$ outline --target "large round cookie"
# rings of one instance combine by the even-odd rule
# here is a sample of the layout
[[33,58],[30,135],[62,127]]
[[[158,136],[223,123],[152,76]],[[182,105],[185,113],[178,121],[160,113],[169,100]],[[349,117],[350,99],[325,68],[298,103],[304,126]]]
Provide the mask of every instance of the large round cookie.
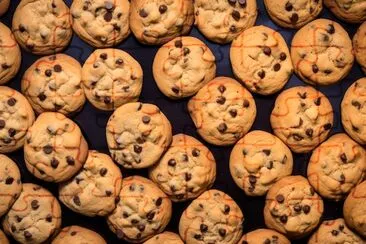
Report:
[[0,230],[0,243],[3,244],[9,244],[9,242],[6,236],[3,232],[4,231]]
[[242,224],[244,220],[243,214],[238,206],[230,196],[218,190],[210,190],[205,192],[191,203],[182,214],[179,224],[179,232],[181,237],[186,244],[211,243],[219,243],[236,244],[241,237],[242,231]]
[[134,243],[140,243],[163,231],[170,220],[172,212],[172,205],[170,199],[151,181],[145,178],[138,176],[133,176],[124,179],[123,182],[119,200],[116,209],[107,217],[107,221],[110,228],[117,236],[120,239]]
[[74,244],[107,244],[107,242],[97,233],[89,229],[82,227],[74,225],[63,228],[53,241],[52,240],[51,244],[67,244],[65,243]]
[[241,239],[238,244],[291,244],[291,242],[283,235],[273,230],[267,229],[256,229],[256,230],[246,233]]
[[27,169],[35,176],[40,179],[50,182],[61,182],[69,179],[78,172],[85,162],[88,152],[88,145],[82,134],[81,130],[77,124],[60,113],[48,112],[40,114],[32,127],[28,131],[26,137],[26,142],[24,146],[24,158]]
[[[0,83],[1,85],[6,83],[16,75],[20,67],[21,63],[21,54],[20,49],[18,45],[12,32],[7,26],[0,22]],[[2,1],[0,5],[1,6]]]
[[256,0],[218,0],[214,1],[200,0],[194,0],[195,14],[195,24],[202,34],[208,39],[214,42],[222,44],[229,43],[237,36],[246,29],[254,25],[257,17],[257,7]]
[[15,90],[11,88],[4,86],[0,86],[0,153],[7,153],[12,152],[20,148],[24,145],[25,137],[28,129],[33,123],[35,119],[35,116],[31,106],[27,100],[22,94]]
[[19,197],[10,210],[5,216],[3,222],[3,227],[5,232],[13,237],[17,241],[21,243],[44,243],[51,237],[57,234],[61,226],[61,208],[56,198],[46,189],[34,184],[28,183],[23,184],[23,189]]
[[343,79],[351,70],[354,60],[352,46],[352,42],[348,34],[341,25],[333,21],[326,19],[318,19],[309,23],[298,31],[292,39],[291,50],[291,56],[296,74],[304,81],[313,85],[328,85],[336,83]]
[[198,132],[204,140],[215,145],[229,145],[233,144],[248,132],[254,122],[256,115],[256,106],[255,101],[249,91],[236,81],[228,77],[218,77],[203,86],[196,95],[189,100],[188,105],[188,110]]
[[157,85],[161,92],[170,98],[177,99],[194,95],[201,87],[211,80],[215,78],[216,72],[215,56],[213,54],[206,44],[194,37],[186,36],[188,37],[178,37],[162,46],[158,51],[155,56],[153,64],[153,74]]
[[141,66],[134,58],[124,51],[117,49],[97,49],[91,54],[85,62],[82,68],[82,82],[86,97],[92,105],[101,110],[113,110],[126,103],[137,101],[141,92],[143,79],[143,72]]
[[288,145],[293,152],[300,153],[309,152],[326,139],[333,125],[333,109],[327,97],[319,91],[309,86],[300,86],[296,87],[293,87],[282,92],[277,98],[270,117],[270,122],[275,135],[277,136]]
[[36,112],[39,113],[50,111],[55,111],[67,115],[75,113],[81,109],[85,101],[85,97],[84,92],[81,86],[81,67],[78,61],[70,56],[63,54],[57,54],[40,58],[28,68],[23,77],[21,83],[22,92],[26,97]]
[[233,71],[235,75],[250,91],[264,95],[272,94],[282,89],[292,75],[293,68],[289,50],[286,43],[281,34],[265,26],[261,25],[250,28],[241,33],[232,43],[230,50],[230,58]]
[[172,143],[160,161],[150,168],[149,173],[149,177],[170,197],[172,201],[178,202],[198,197],[203,192],[209,189],[214,183],[216,176],[216,163],[212,154],[206,146],[196,139],[190,136],[182,134],[173,135],[173,139]]
[[167,42],[178,36],[185,35],[189,32],[194,21],[193,4],[192,0],[136,0],[131,1],[130,12],[130,28],[139,42],[150,45],[159,45]]
[[360,23],[366,20],[366,1],[364,0],[324,0],[324,4],[340,19],[350,23]]
[[324,210],[323,201],[308,182],[307,179],[301,176],[288,176],[280,180],[273,185],[268,192],[266,199],[264,210],[264,218],[266,226],[282,233],[292,239],[297,239],[305,236],[315,229],[319,223]]
[[0,16],[4,15],[7,11],[9,7],[10,3],[10,0],[0,0]]
[[107,141],[110,153],[113,159],[124,167],[127,168],[145,168],[153,165],[161,156],[170,144],[172,139],[172,129],[169,121],[156,105],[144,103],[129,103],[117,108],[110,118],[107,124],[106,133]]
[[358,184],[364,179],[366,170],[366,153],[364,149],[345,134],[341,133],[332,136],[313,151],[308,165],[307,174],[309,182],[322,197],[338,201],[342,199]]
[[237,142],[232,151],[230,157],[230,172],[236,184],[245,191],[246,195],[253,196],[261,196],[265,195],[270,187],[278,180],[286,176],[291,175],[293,167],[293,159],[291,151],[289,149],[279,138],[264,131],[255,130],[250,132]]
[[13,16],[12,29],[19,44],[26,50],[38,55],[44,55],[62,51],[67,46],[71,39],[72,33],[70,13],[69,9],[63,0],[22,0],[19,4]]
[[109,1],[101,0],[74,0],[70,8],[73,21],[73,29],[78,36],[86,42],[91,45],[98,48],[115,46],[124,40],[130,34],[129,23],[129,14],[130,2],[127,0],[107,0]]
[[366,74],[366,20],[358,29],[356,33],[353,38],[353,47],[355,55],[357,61],[360,65],[364,73]]
[[111,212],[115,209],[116,205],[115,199],[118,197],[122,184],[122,175],[119,169],[108,155],[94,151],[89,151],[88,157],[81,171],[70,180],[60,185],[59,190],[59,200],[72,210],[78,213],[92,217],[97,216],[104,216]]
[[166,231],[157,235],[156,235],[143,243],[145,244],[184,244],[180,237],[176,233]]

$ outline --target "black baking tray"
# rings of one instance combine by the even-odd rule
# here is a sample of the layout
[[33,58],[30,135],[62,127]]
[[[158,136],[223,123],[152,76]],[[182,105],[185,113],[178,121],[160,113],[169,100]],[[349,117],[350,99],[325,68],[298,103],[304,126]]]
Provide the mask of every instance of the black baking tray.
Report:
[[[171,123],[173,128],[173,134],[184,133],[199,139],[212,151],[217,163],[217,177],[213,187],[229,194],[237,203],[243,211],[245,218],[243,229],[244,233],[260,228],[265,228],[263,212],[265,197],[248,197],[232,180],[229,170],[229,157],[232,147],[219,147],[207,144],[200,138],[190,117],[187,110],[187,99],[176,101],[171,100],[164,96],[158,89],[152,76],[152,63],[158,47],[145,46],[139,43],[132,33],[124,42],[116,47],[127,52],[140,62],[144,72],[144,81],[140,101],[155,104],[160,107]],[[106,112],[95,109],[91,104],[87,102],[81,112],[72,118],[80,126],[88,142],[90,149],[108,153],[105,132],[106,123],[112,112]],[[343,132],[340,116],[340,103],[345,92],[352,83],[363,76],[360,66],[355,63],[349,75],[339,83],[328,87],[316,87],[330,99],[335,115],[334,127],[330,134]],[[126,243],[118,238],[108,228],[105,218],[99,217],[90,218],[73,212],[62,204],[62,226],[77,225],[89,228],[99,233],[110,243]],[[201,35],[197,29],[193,28],[189,35],[197,37],[206,43],[213,52],[216,58],[217,70],[217,76],[225,76],[234,77],[232,71],[229,58],[230,45],[220,45],[210,42]],[[254,95],[257,108],[257,116],[252,129],[261,130],[272,132],[269,119],[277,94],[269,96]],[[56,184],[44,182],[37,179],[28,172],[25,166],[23,155],[23,149],[8,155],[19,165],[23,182],[31,182],[41,185],[49,190],[57,197],[59,188]],[[258,17],[255,25],[265,25],[278,31],[282,34],[290,47],[291,40],[296,31],[280,27],[271,21],[265,9],[263,0],[257,0],[258,8]],[[74,56],[82,65],[94,49],[85,43],[74,34],[71,43],[63,53]],[[39,56],[33,55],[22,50],[22,64],[19,73],[7,85],[20,91],[21,77],[25,71]],[[342,217],[342,211],[343,201],[335,202],[324,200],[325,207],[323,216],[324,220]],[[178,226],[180,217],[185,208],[191,203],[189,201],[184,203],[174,203],[172,219],[166,229],[178,233]],[[294,154],[294,167],[293,174],[306,176],[307,165],[311,154]],[[359,25],[348,24],[337,19],[328,9],[324,9],[318,18],[326,18],[335,20],[343,26],[352,38]],[[11,0],[11,4],[7,13],[0,20],[10,28],[13,14],[20,0]],[[123,176],[136,175],[147,176],[147,170],[128,170],[121,168]],[[306,84],[293,75],[285,88]],[[293,242],[294,243],[306,243],[309,237]],[[72,0],[66,0],[67,6],[71,5]]]

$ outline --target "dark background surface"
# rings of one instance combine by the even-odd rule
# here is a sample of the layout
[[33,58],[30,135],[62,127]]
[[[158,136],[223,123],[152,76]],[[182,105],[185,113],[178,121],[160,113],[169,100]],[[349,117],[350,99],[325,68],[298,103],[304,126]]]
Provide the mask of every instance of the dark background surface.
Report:
[[[188,99],[177,101],[168,100],[158,89],[152,75],[152,63],[158,47],[145,46],[138,43],[132,33],[124,42],[116,47],[128,52],[140,63],[144,71],[144,78],[143,89],[139,101],[157,104],[172,123],[173,134],[184,133],[191,135],[199,139],[213,152],[217,163],[217,178],[213,188],[219,189],[230,195],[242,209],[245,218],[244,225],[244,233],[260,228],[265,228],[263,216],[264,197],[253,198],[245,196],[243,191],[232,180],[229,170],[229,157],[232,147],[218,147],[209,145],[202,140],[196,132],[194,125],[186,109]],[[105,127],[111,112],[105,112],[95,109],[91,104],[87,102],[81,112],[73,118],[81,128],[89,144],[89,148],[103,152],[108,153],[105,135]],[[344,132],[340,120],[340,103],[347,88],[355,81],[363,76],[360,66],[355,63],[350,74],[338,84],[319,88],[331,101],[335,115],[334,127],[330,133]],[[110,231],[104,218],[100,217],[89,218],[73,212],[61,204],[62,208],[62,226],[79,225],[92,229],[99,233],[110,243],[125,243],[119,239]],[[219,45],[208,41],[199,33],[197,29],[193,28],[189,35],[197,37],[206,43],[216,56],[217,76],[226,76],[233,77],[229,56],[230,45]],[[258,113],[252,130],[257,129],[271,132],[269,118],[277,94],[269,96],[254,95]],[[42,182],[31,175],[26,169],[23,157],[23,150],[8,155],[16,161],[21,170],[23,182],[31,182],[41,185],[49,190],[56,196],[58,195],[57,184]],[[262,0],[257,0],[259,11],[256,25],[265,25],[278,31],[283,35],[289,46],[293,36],[296,31],[282,28],[272,22],[266,12]],[[63,52],[75,57],[82,65],[94,49],[82,41],[74,33],[71,45]],[[22,66],[16,77],[6,85],[19,90],[21,78],[26,69],[39,57],[26,52],[22,49]],[[343,201],[337,203],[324,200],[325,206],[323,219],[334,219],[342,216]],[[178,233],[178,225],[181,214],[191,201],[183,203],[174,203],[172,219],[166,229]],[[294,169],[293,174],[306,176],[307,165],[310,154],[294,154]],[[336,19],[325,7],[319,18],[330,18],[335,20],[344,27],[352,38],[359,25],[350,25]],[[8,11],[0,20],[10,28],[13,14],[20,0],[11,0],[11,5]],[[135,174],[146,176],[148,170],[126,170],[121,168],[124,177]],[[285,88],[306,84],[293,75]],[[307,238],[292,243],[306,243]],[[71,0],[65,2],[70,6]]]

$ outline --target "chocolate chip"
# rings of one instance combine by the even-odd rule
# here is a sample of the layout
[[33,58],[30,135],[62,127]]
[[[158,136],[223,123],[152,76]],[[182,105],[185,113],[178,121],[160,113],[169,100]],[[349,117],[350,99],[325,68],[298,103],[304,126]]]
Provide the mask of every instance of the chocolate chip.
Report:
[[228,0],[229,4],[234,5],[236,4],[237,0]]
[[263,49],[264,54],[268,56],[272,55],[271,54],[271,48],[267,46],[264,46]]
[[106,60],[108,57],[107,53],[101,53],[100,56],[101,59]]
[[5,63],[4,63],[0,66],[4,69],[7,69],[11,67]]
[[14,232],[16,231],[16,227],[13,225],[11,225],[11,231]]
[[143,9],[142,8],[139,12],[139,14],[142,18],[146,18],[148,15],[148,13]]
[[356,132],[359,132],[359,128],[353,125],[352,126],[352,130]]
[[174,167],[176,164],[176,160],[175,159],[171,159],[168,161],[168,165],[172,167]]
[[14,98],[10,98],[7,100],[7,104],[10,106],[14,106],[16,104],[17,100]]
[[204,224],[200,224],[200,230],[202,233],[207,232],[208,228],[208,226]]
[[265,76],[265,72],[266,71],[262,70],[257,73],[260,78],[263,79]]
[[241,244],[250,244],[248,242],[244,240],[244,241],[241,242]]
[[271,150],[269,149],[263,149],[262,152],[268,156],[271,154]]
[[273,167],[273,161],[269,161],[268,166],[267,164],[267,169],[272,169]]
[[234,33],[237,31],[236,27],[233,25],[230,26],[230,31]]
[[132,218],[131,223],[135,225],[139,223],[139,220],[135,219],[133,219]]
[[20,24],[18,28],[21,33],[22,31],[22,33],[26,31],[25,27],[24,26]]
[[218,89],[220,93],[224,93],[226,89],[226,87],[222,85],[221,84],[218,88]]
[[332,128],[332,124],[330,123],[328,123],[324,125],[324,129],[326,130],[330,130]]
[[182,48],[183,45],[181,40],[176,40],[175,43],[175,47],[178,48]]
[[284,201],[285,200],[283,195],[281,194],[280,194],[276,196],[276,201],[279,203],[283,203]]
[[280,217],[280,221],[283,223],[287,223],[288,217],[285,215],[284,215]]
[[243,107],[246,108],[248,108],[250,104],[248,100],[246,99],[244,99],[243,103]]
[[226,235],[226,230],[222,228],[220,228],[219,231],[219,235],[223,237]]
[[249,180],[250,184],[254,185],[255,183],[256,185],[257,180],[255,176],[253,175],[249,175]]
[[16,131],[14,128],[9,128],[8,130],[8,134],[10,137],[14,137],[17,132]]
[[55,169],[58,167],[59,163],[60,162],[56,159],[54,157],[51,161],[51,167]]
[[192,156],[194,157],[198,157],[200,154],[200,150],[196,148],[195,147],[192,151]]
[[247,4],[246,0],[238,0],[239,4],[242,8],[244,8],[248,5]]
[[43,147],[43,150],[45,154],[51,154],[53,151],[53,147],[51,145],[47,145]]
[[193,175],[189,173],[185,173],[185,181],[187,181],[191,180],[192,176]]
[[311,196],[314,196],[315,192],[316,191],[312,188],[314,187],[310,187],[309,191],[310,191]]
[[340,232],[336,230],[332,230],[331,233],[333,236],[337,236],[339,233]]
[[7,185],[11,185],[13,183],[14,179],[13,177],[9,177],[5,180],[5,184]]
[[324,70],[324,73],[328,75],[332,73],[333,71],[329,69],[325,69],[327,70]]
[[46,100],[47,96],[42,92],[38,95],[38,99],[41,101],[42,101]]
[[80,206],[81,205],[80,198],[78,196],[74,196],[73,199],[73,203],[74,201],[75,205]]
[[290,18],[291,22],[294,24],[298,22],[299,17],[297,13],[293,13],[291,17]]
[[281,65],[278,63],[276,63],[273,67],[274,71],[276,72],[280,70],[281,69]]
[[232,13],[232,17],[235,21],[239,21],[241,17],[239,12],[235,10],[234,9]]
[[286,11],[291,11],[293,9],[293,5],[289,2],[287,2],[285,6]]
[[51,69],[47,69],[46,71],[45,69],[45,74],[47,77],[51,77],[52,75],[52,70]]
[[150,220],[151,221],[154,217],[155,216],[155,212],[153,211],[149,211],[151,212],[148,212],[146,216],[148,220]]
[[5,127],[6,123],[4,120],[0,119],[0,129],[3,129]]
[[62,71],[62,66],[58,64],[56,64],[53,68],[55,72],[59,72],[58,73]]
[[144,124],[148,124],[149,123],[151,119],[150,120],[150,116],[144,116],[142,117],[142,121]]
[[120,202],[120,198],[121,197],[117,196],[115,198],[115,202],[114,200],[115,204],[118,204]]
[[225,203],[224,210],[224,214],[228,214],[230,211],[230,206],[226,204]]
[[343,231],[344,227],[344,225],[339,225],[339,230],[342,231]]
[[199,234],[195,234],[194,237],[195,239],[199,240],[203,237]]
[[134,147],[134,152],[138,154],[140,154],[142,151],[142,147],[138,145],[134,145],[133,149]]
[[292,135],[294,139],[294,140],[299,141],[300,141],[304,139],[304,137],[296,133]]
[[256,185],[252,185],[248,187],[248,191],[250,192],[254,192],[255,186]]
[[32,234],[28,231],[24,231],[24,234],[23,232],[25,239],[27,239],[28,240],[32,238]]
[[32,200],[31,202],[31,206],[33,210],[37,210],[39,208],[39,204],[38,200]]
[[229,111],[230,114],[234,119],[237,115],[237,110],[236,109],[232,109],[230,110]]
[[164,200],[160,197],[156,200],[155,204],[156,206],[160,206],[162,204],[162,200]]
[[108,12],[107,11],[104,15],[104,19],[106,22],[110,22],[111,21],[113,17],[112,13]]
[[347,162],[347,157],[345,153],[342,153],[340,156],[340,158],[344,164],[345,163]]
[[309,128],[306,130],[306,134],[308,137],[312,137],[313,135],[313,129]]
[[111,102],[111,98],[109,96],[105,96],[103,100],[105,104],[110,104]]
[[300,98],[302,99],[306,99],[307,95],[307,92],[301,93],[299,92],[297,93]]
[[286,60],[287,56],[286,53],[282,52],[280,54],[280,60],[282,61]]
[[103,168],[100,169],[99,174],[103,177],[107,174],[108,170],[108,169],[103,167]]
[[345,180],[345,175],[342,173],[340,176],[340,183],[343,184],[344,184],[346,179]]
[[217,103],[222,105],[225,104],[226,100],[226,98],[222,96],[219,96],[216,100]]
[[67,161],[68,165],[74,165],[75,163],[75,161],[73,157],[71,156],[67,156],[66,159],[66,163]]
[[114,62],[118,65],[122,65],[124,62],[122,58],[119,58]]
[[315,101],[314,99],[314,104],[318,106],[320,106],[321,102],[321,97],[318,97]]
[[302,206],[297,204],[297,205],[294,206],[294,211],[297,212],[301,212],[302,208]]
[[141,224],[137,226],[138,230],[141,232],[143,232],[145,229],[145,225],[143,224]]
[[190,53],[190,49],[186,47],[185,48],[184,46],[183,51],[184,56],[188,55]]
[[171,89],[175,94],[179,94],[179,88],[175,87],[171,87],[173,88]]
[[227,129],[227,125],[224,123],[220,123],[218,127],[217,126],[217,130],[221,133],[224,133]]
[[361,106],[360,102],[353,100],[352,100],[351,104],[359,110],[361,107]]
[[266,240],[265,238],[264,244],[271,244],[271,240],[267,238]]
[[166,12],[167,10],[167,6],[163,4],[159,6],[159,12],[162,14]]
[[334,34],[335,33],[335,29],[333,24],[329,24],[327,27],[327,32],[330,34]]
[[53,217],[51,216],[53,215],[49,214],[46,216],[46,221],[48,222],[52,222]]
[[308,214],[310,212],[311,208],[309,205],[304,205],[302,208],[302,209],[305,214]]

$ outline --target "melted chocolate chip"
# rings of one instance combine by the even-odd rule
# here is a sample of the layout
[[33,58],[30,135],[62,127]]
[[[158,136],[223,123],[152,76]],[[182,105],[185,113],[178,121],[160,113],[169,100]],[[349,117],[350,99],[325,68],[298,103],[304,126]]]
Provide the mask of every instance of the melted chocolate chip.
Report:
[[164,200],[160,197],[156,200],[155,204],[156,206],[160,206],[162,204],[162,200]]
[[314,99],[314,104],[318,106],[320,106],[321,102],[321,97],[318,97],[315,101]]
[[324,73],[328,75],[332,73],[333,71],[329,69],[325,69],[327,70],[324,70]]
[[9,128],[8,130],[8,134],[10,137],[14,137],[17,132],[14,128]]
[[52,70],[51,69],[47,69],[46,71],[45,69],[45,74],[47,77],[51,77],[52,75]]
[[53,217],[51,216],[53,215],[49,214],[46,216],[46,221],[50,223],[51,222],[52,222]]
[[282,52],[280,54],[280,60],[282,61],[286,60],[287,56],[286,53]]
[[279,203],[283,203],[284,201],[285,200],[283,195],[280,194],[276,196],[276,201]]
[[175,87],[171,87],[173,88],[171,89],[175,94],[179,94],[179,88]]
[[111,21],[113,17],[112,13],[108,12],[107,11],[104,15],[104,19],[106,22],[110,22]]
[[176,164],[176,160],[175,159],[171,159],[168,161],[168,165],[172,167],[174,167]]
[[108,170],[107,168],[101,168],[99,172],[99,174],[103,177],[107,174]]
[[42,92],[38,95],[38,99],[41,101],[42,101],[46,100],[47,96]]
[[230,206],[226,204],[225,203],[224,210],[224,214],[228,214],[230,211]]
[[74,196],[73,199],[73,203],[74,201],[75,205],[80,206],[81,204],[80,198],[78,196]]
[[141,232],[143,232],[145,229],[145,225],[143,224],[141,224],[137,226],[138,230]]
[[106,98],[105,96],[103,100],[105,104],[110,104],[111,102],[111,98],[108,96],[106,96]]
[[220,93],[224,93],[226,89],[226,87],[222,85],[221,84],[218,88],[218,89]]
[[283,223],[287,223],[288,217],[285,215],[284,215],[280,217],[280,221]]
[[43,152],[46,154],[51,154],[53,151],[53,147],[51,145],[47,145],[43,147]]
[[268,56],[272,55],[271,54],[271,48],[267,46],[264,46],[263,49],[264,54]]
[[155,216],[155,212],[153,211],[149,211],[151,212],[148,212],[146,216],[148,220],[151,220],[149,221],[153,220],[154,216]]
[[185,181],[190,181],[192,177],[192,174],[188,173],[185,173]]
[[5,179],[5,183],[6,185],[10,185],[14,182],[14,178],[12,177],[7,177],[6,181]]
[[293,5],[289,2],[287,2],[285,6],[286,11],[292,11],[293,7]]
[[32,239],[32,235],[29,231],[25,230],[27,231],[24,231],[24,234],[23,232],[25,239],[30,240],[28,239]]
[[38,200],[32,200],[31,203],[31,207],[33,210],[37,210],[39,208],[39,204]]
[[330,130],[332,128],[332,124],[330,123],[328,123],[324,125],[324,129],[326,130]]
[[181,40],[176,40],[175,43],[175,47],[178,48],[182,48],[183,45]]
[[291,17],[290,18],[291,23],[296,24],[298,22],[299,18],[298,14],[297,13],[293,13]]
[[51,167],[55,169],[58,167],[59,163],[60,162],[56,159],[54,157],[51,161]]
[[309,128],[306,130],[306,134],[308,137],[312,137],[313,135],[313,129]]
[[203,237],[199,234],[195,234],[194,237],[195,239],[199,240]]
[[10,98],[7,100],[7,104],[10,106],[14,106],[16,104],[17,100],[14,98]]
[[139,12],[139,14],[142,18],[146,18],[148,15],[148,13],[143,9],[142,8]]
[[267,156],[269,156],[271,154],[271,150],[269,149],[263,149],[262,152]]
[[22,33],[26,31],[25,27],[24,26],[20,24],[18,28],[21,33],[22,31]]
[[192,156],[194,157],[198,157],[200,154],[200,150],[196,148],[195,147],[192,151]]
[[265,238],[264,244],[271,244],[271,240],[267,238],[266,240]]
[[75,163],[75,161],[73,157],[71,156],[67,156],[66,159],[66,163],[67,161],[68,165],[74,165]]
[[247,1],[245,0],[238,0],[239,5],[243,8],[245,8],[247,5]]
[[151,119],[150,116],[144,116],[142,117],[142,121],[144,124],[148,124],[149,123]]
[[226,100],[226,98],[222,96],[219,96],[216,100],[217,103],[222,105],[225,104]]
[[341,159],[343,163],[347,163],[347,157],[345,153],[343,153],[340,155],[340,159]]
[[56,64],[53,68],[55,72],[59,72],[58,73],[62,71],[62,66],[58,64]]
[[302,208],[302,209],[305,214],[308,214],[310,212],[311,208],[309,205],[304,205]]
[[226,235],[226,230],[222,228],[220,228],[219,231],[219,235],[223,237]]
[[0,129],[3,129],[5,127],[6,123],[4,120],[0,119]]
[[294,211],[298,213],[301,212],[302,208],[302,206],[297,204],[297,205],[294,206]]
[[235,10],[234,9],[232,13],[232,17],[235,21],[239,21],[241,17],[239,12]]
[[101,53],[100,56],[101,59],[106,60],[108,57],[107,53]]
[[266,71],[262,70],[257,73],[260,78],[263,79],[265,76],[265,72]]
[[255,176],[253,175],[249,175],[249,183],[253,185],[256,184],[257,180]]
[[352,106],[356,107],[358,110],[362,107],[361,106],[360,102],[354,100],[353,99],[351,103],[352,105]]
[[159,6],[159,12],[162,14],[166,12],[167,10],[167,6],[164,4],[163,4]]
[[229,112],[232,117],[235,118],[237,115],[237,110],[235,109],[231,109]]
[[122,58],[119,58],[114,62],[118,65],[122,65],[124,62]]
[[186,47],[185,48],[184,46],[183,51],[184,56],[188,55],[190,53],[190,49]]
[[204,224],[201,224],[200,226],[200,230],[202,233],[207,232],[208,228],[208,226]]
[[246,108],[248,108],[250,104],[248,100],[246,99],[244,99],[243,103],[243,107]]
[[340,232],[336,230],[332,230],[331,232],[333,236],[337,236],[339,233]]
[[273,67],[274,71],[276,72],[280,70],[281,69],[281,65],[278,63],[276,63]]
[[329,24],[327,27],[327,32],[330,34],[334,34],[335,33],[335,29],[333,24]]
[[227,129],[227,125],[224,123],[220,123],[218,127],[217,126],[217,130],[221,133],[224,133]]

